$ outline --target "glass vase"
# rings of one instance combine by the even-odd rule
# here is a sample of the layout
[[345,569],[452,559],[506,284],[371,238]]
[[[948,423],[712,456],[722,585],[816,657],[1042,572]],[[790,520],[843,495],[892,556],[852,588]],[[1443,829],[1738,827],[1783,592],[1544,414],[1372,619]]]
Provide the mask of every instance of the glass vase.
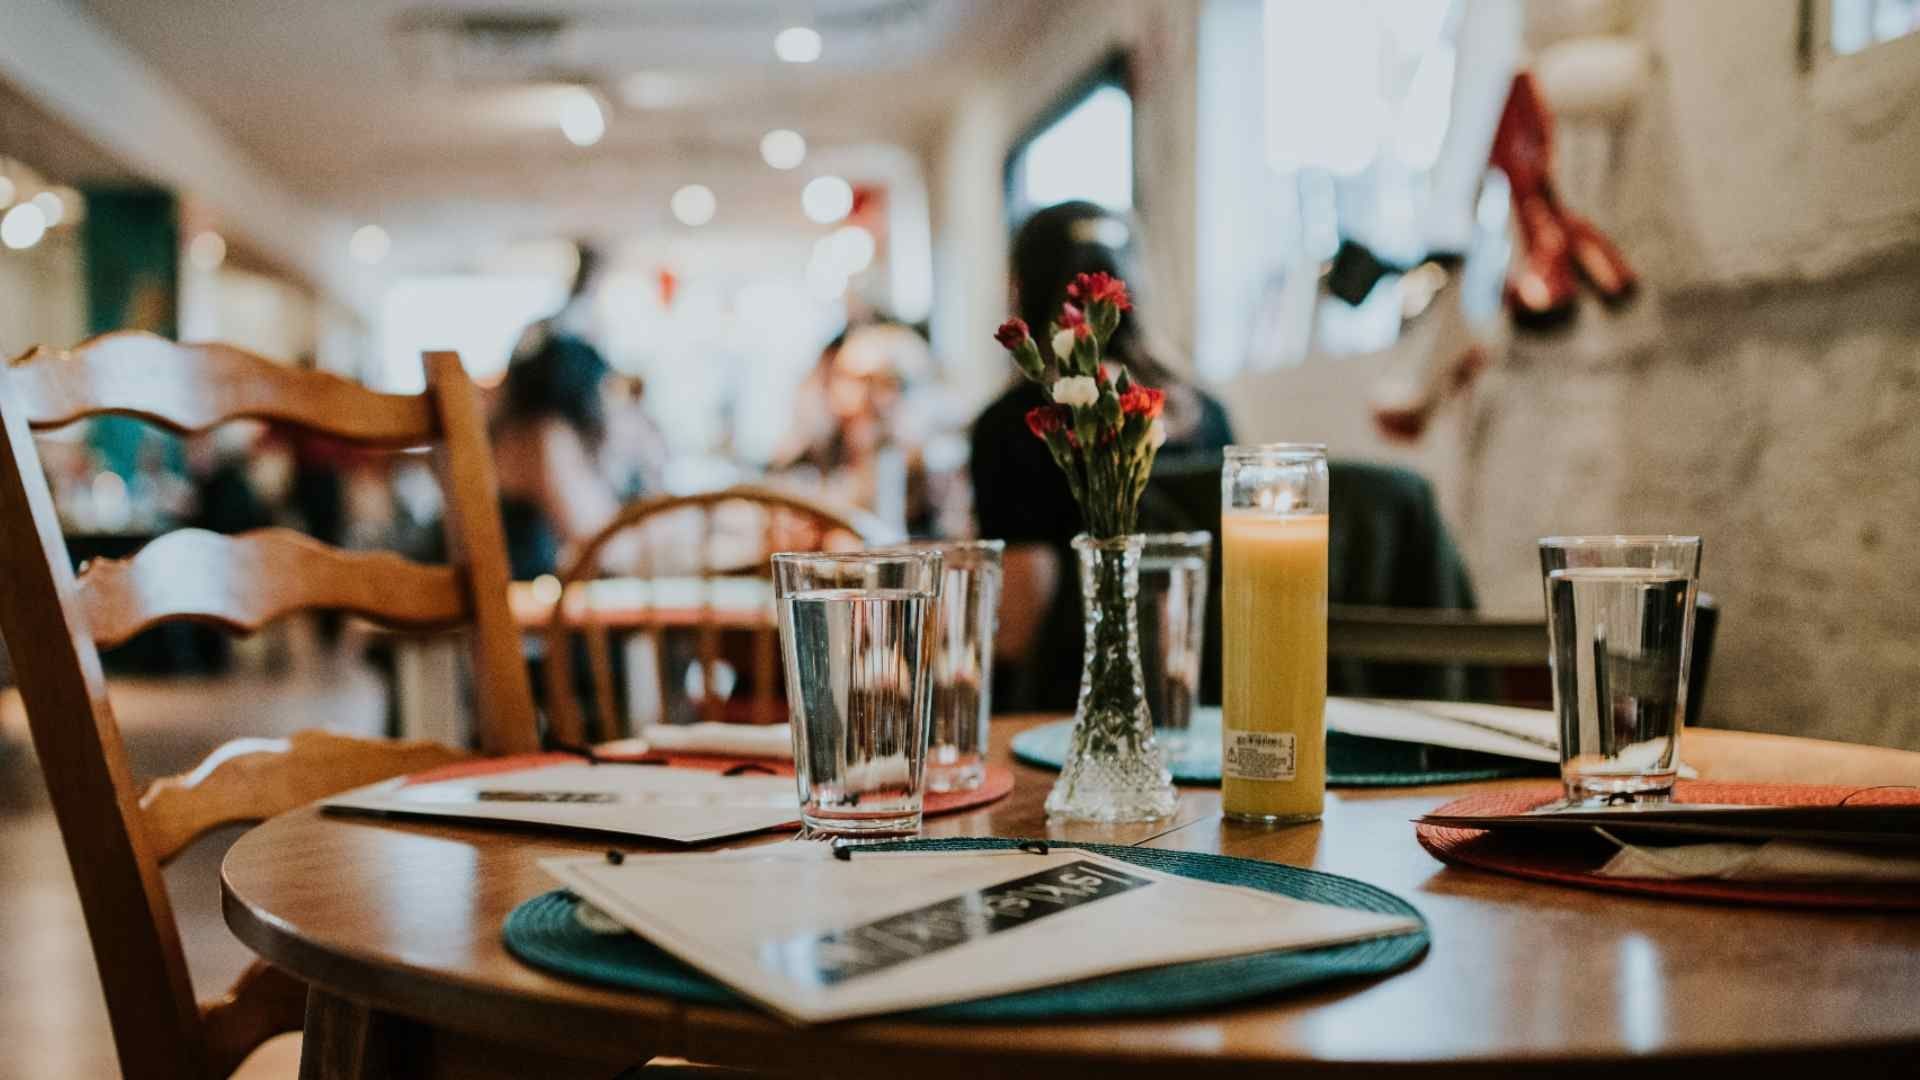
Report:
[[1101,540],[1082,535],[1072,542],[1078,557],[1085,618],[1085,646],[1080,690],[1068,758],[1045,804],[1049,815],[1104,822],[1146,821],[1171,816],[1177,798],[1156,739],[1144,689],[1136,612],[1143,537],[1137,535]]

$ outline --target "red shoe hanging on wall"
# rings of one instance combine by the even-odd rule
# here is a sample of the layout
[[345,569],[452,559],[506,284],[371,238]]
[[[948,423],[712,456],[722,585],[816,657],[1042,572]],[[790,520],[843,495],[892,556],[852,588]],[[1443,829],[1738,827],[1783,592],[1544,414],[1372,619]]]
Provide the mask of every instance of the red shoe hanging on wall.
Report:
[[1522,71],[1515,78],[1494,138],[1489,163],[1507,175],[1522,248],[1507,279],[1506,300],[1517,325],[1534,329],[1563,325],[1575,314],[1579,280],[1584,280],[1605,303],[1616,304],[1630,297],[1638,279],[1619,251],[1591,221],[1564,208],[1553,186],[1553,118],[1530,72]]

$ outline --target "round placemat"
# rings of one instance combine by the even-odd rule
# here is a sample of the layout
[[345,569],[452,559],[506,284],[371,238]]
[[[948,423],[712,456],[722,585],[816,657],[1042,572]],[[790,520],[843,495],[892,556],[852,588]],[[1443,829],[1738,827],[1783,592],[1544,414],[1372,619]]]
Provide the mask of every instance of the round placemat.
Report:
[[[1920,892],[1910,884],[1771,883],[1704,879],[1673,880],[1602,877],[1596,872],[1620,849],[1602,837],[1583,838],[1575,834],[1530,835],[1416,824],[1417,837],[1424,848],[1443,862],[1525,878],[1604,891],[1734,903],[1800,907],[1920,910]],[[1798,806],[1875,802],[1902,803],[1920,801],[1920,790],[1841,786],[1728,783],[1680,781],[1673,790],[1675,803]],[[1478,793],[1448,803],[1432,813],[1454,815],[1521,813],[1563,798],[1563,788],[1554,784]]]
[[[1555,766],[1470,751],[1328,731],[1327,735],[1328,785],[1346,787],[1392,787],[1474,782],[1493,779],[1536,776],[1558,772]],[[1197,711],[1194,725],[1166,759],[1174,783],[1217,786],[1221,783],[1219,713],[1215,710]],[[1057,770],[1063,766],[1071,743],[1071,720],[1037,726],[1018,733],[1012,741],[1013,756],[1027,764]]]
[[[1210,882],[1245,886],[1298,899],[1421,920],[1419,931],[1318,949],[1282,951],[1164,966],[915,1011],[914,1018],[960,1022],[1010,1021],[1162,1014],[1222,1005],[1336,981],[1392,973],[1415,962],[1429,945],[1428,928],[1416,909],[1393,894],[1354,879],[1278,864],[1197,853],[1097,844],[1056,845],[1099,854],[1155,870]],[[590,929],[579,913],[582,904],[570,893],[560,889],[528,900],[510,913],[502,931],[507,948],[524,962],[550,972],[695,1003],[749,1005],[731,991],[632,933]],[[863,850],[964,851],[1017,847],[1023,840],[959,839],[901,841]]]

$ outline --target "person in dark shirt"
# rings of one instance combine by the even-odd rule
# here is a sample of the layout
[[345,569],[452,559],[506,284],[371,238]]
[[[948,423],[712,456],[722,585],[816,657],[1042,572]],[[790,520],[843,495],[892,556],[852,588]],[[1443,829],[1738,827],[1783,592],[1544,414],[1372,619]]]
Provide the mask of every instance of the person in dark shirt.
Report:
[[[1026,411],[1048,401],[1042,387],[1016,376],[1009,361],[1010,388],[984,410],[972,427],[970,464],[974,506],[979,536],[1006,540],[1003,596],[996,645],[995,707],[997,711],[1073,708],[1077,696],[1083,636],[1077,562],[1069,543],[1085,526],[1065,479],[1044,445],[1025,426]],[[1174,374],[1162,360],[1168,352],[1153,346],[1138,317],[1150,300],[1131,261],[1128,223],[1089,202],[1066,202],[1036,212],[1023,224],[1012,245],[1012,269],[1018,314],[1031,326],[1044,354],[1049,349],[1047,328],[1057,315],[1069,284],[1077,274],[1105,272],[1128,281],[1136,310],[1125,315],[1108,344],[1107,357],[1125,365],[1135,380],[1166,391],[1165,421],[1169,439],[1160,451],[1160,461],[1217,452],[1233,441],[1227,414],[1217,401]]]

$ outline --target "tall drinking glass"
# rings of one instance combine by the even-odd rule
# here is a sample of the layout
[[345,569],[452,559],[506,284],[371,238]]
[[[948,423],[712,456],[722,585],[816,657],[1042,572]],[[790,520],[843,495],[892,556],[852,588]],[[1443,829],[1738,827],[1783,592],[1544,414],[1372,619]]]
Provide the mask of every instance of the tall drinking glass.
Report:
[[989,733],[994,639],[1001,587],[1003,540],[932,541],[912,546],[916,550],[935,550],[941,555],[943,581],[933,641],[932,704],[927,769],[927,789],[936,792],[973,790],[984,784]]
[[1183,752],[1197,700],[1201,670],[1213,537],[1207,531],[1145,535],[1140,558],[1138,600],[1139,638],[1145,689],[1158,740],[1170,756]]
[[1679,732],[1685,709],[1701,543],[1698,536],[1589,536],[1543,538],[1539,543],[1550,635],[1554,702],[1559,721],[1561,769],[1570,803],[1621,796],[1659,796],[1670,792],[1677,773]]
[[1324,802],[1329,506],[1329,478],[1325,447],[1316,443],[1228,447],[1223,475],[1223,688],[1222,803],[1226,817],[1265,822],[1308,822],[1321,816]]
[[933,621],[941,590],[942,559],[938,551],[845,554],[781,553],[772,557],[798,786],[805,836],[878,839],[918,833],[921,822],[930,699]]

